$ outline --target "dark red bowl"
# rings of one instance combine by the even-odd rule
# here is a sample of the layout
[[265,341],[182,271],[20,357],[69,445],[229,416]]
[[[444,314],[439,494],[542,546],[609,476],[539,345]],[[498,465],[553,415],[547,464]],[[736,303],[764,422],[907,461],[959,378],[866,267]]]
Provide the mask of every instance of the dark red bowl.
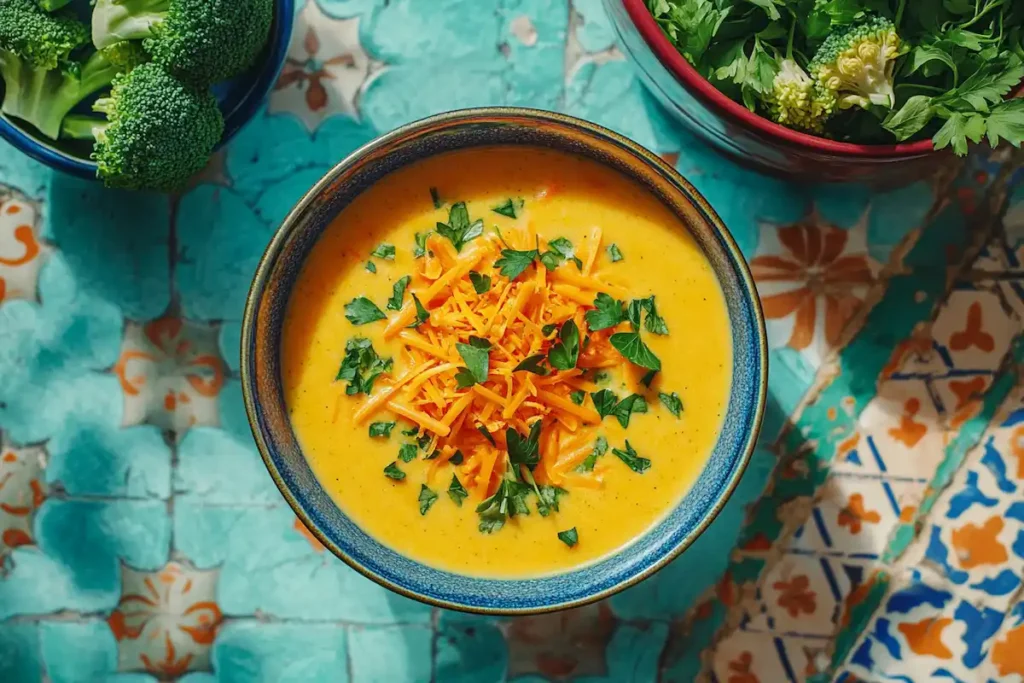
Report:
[[649,11],[644,0],[603,0],[622,47],[636,67],[643,82],[665,108],[701,139],[738,162],[775,175],[804,180],[831,182],[858,181],[887,185],[909,182],[932,173],[948,151],[936,152],[930,140],[892,145],[860,145],[829,140],[789,129],[751,112],[725,95],[699,74],[671,43]]

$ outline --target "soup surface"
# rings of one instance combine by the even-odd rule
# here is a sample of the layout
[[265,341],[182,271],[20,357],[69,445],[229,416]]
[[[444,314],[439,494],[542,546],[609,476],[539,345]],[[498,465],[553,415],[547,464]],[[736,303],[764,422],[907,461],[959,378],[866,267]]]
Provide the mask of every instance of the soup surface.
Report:
[[520,577],[552,573],[593,561],[622,547],[666,515],[691,486],[713,448],[728,402],[731,342],[725,301],[708,261],[675,217],[640,186],[588,160],[550,151],[518,148],[477,149],[440,155],[387,176],[348,206],[320,239],[300,275],[286,316],[282,353],[285,398],[294,429],[315,474],[345,512],[369,534],[401,554],[439,568],[477,576]]

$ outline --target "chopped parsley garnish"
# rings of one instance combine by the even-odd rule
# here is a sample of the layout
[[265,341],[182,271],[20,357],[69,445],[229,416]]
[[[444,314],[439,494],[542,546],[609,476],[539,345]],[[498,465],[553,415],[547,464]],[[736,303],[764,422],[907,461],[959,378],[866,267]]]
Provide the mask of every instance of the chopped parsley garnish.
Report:
[[609,447],[605,436],[599,436],[596,441],[593,450],[582,463],[578,466],[577,470],[581,472],[592,472],[595,466],[597,459],[603,456],[607,453]]
[[418,434],[419,430],[419,426],[414,424],[410,428],[402,430],[401,431],[402,434],[408,436],[414,436]]
[[622,253],[619,248],[616,244],[612,243],[607,248],[607,252],[611,261],[614,262],[622,261],[624,257],[623,257]]
[[464,456],[461,450],[456,450],[449,459],[449,462],[454,465],[461,465],[464,460]]
[[438,495],[424,484],[422,484],[418,498],[420,515],[425,515],[427,512],[438,499]]
[[625,358],[634,364],[652,370],[661,370],[661,362],[640,338],[639,331],[617,333],[612,335],[609,340],[613,347],[617,349]]
[[390,438],[391,431],[395,428],[397,422],[372,422],[369,426],[369,437],[377,437]]
[[496,442],[493,436],[487,428],[482,424],[477,425],[477,430],[489,441],[492,446],[496,446]]
[[593,376],[593,381],[597,384],[604,384],[610,382],[610,376],[608,372],[602,371],[596,371]]
[[431,232],[428,231],[424,233],[416,232],[414,236],[415,241],[415,245],[413,253],[414,258],[422,258],[426,253],[426,242]]
[[429,312],[423,305],[418,298],[415,293],[411,294],[413,299],[416,311],[416,315],[413,323],[408,326],[410,328],[416,328],[423,324],[429,320]]
[[411,281],[411,277],[407,275],[398,279],[393,285],[393,295],[388,300],[386,305],[387,309],[397,311],[401,310],[406,289]]
[[468,493],[458,479],[456,475],[453,474],[451,482],[447,490],[448,495],[457,506],[461,507],[463,500],[468,497]]
[[634,299],[629,302],[626,311],[626,316],[634,331],[639,331],[641,323],[641,318],[643,310],[643,300],[639,299]]
[[546,359],[545,354],[537,354],[524,359],[513,368],[513,372],[520,371],[525,371],[542,376],[546,376],[549,372],[548,368],[542,366]]
[[591,397],[598,414],[603,418],[610,415],[616,418],[623,427],[627,428],[632,414],[647,413],[647,405],[644,397],[638,394],[633,394],[621,400],[610,390],[603,389],[592,394]]
[[550,324],[545,324],[542,328],[542,333],[544,337],[550,337],[558,328],[557,324],[552,323]]
[[529,509],[526,499],[530,492],[529,486],[517,480],[512,467],[508,467],[503,475],[500,483],[494,494],[479,504],[476,510],[480,518],[478,528],[483,533],[494,533],[502,528],[507,518],[520,514],[529,515]]
[[437,232],[448,239],[453,245],[457,251],[461,251],[462,247],[471,240],[482,235],[484,224],[481,218],[471,223],[465,202],[458,202],[450,207],[448,223],[437,222],[436,227]]
[[532,425],[528,436],[524,436],[510,426],[506,431],[506,442],[510,461],[513,466],[524,465],[532,470],[540,461],[539,442],[541,427],[541,420],[537,419]]
[[467,366],[459,369],[456,378],[459,388],[465,388],[478,383],[486,382],[489,370],[489,352],[491,348],[491,343],[485,339],[471,336],[468,344],[459,342],[455,345],[458,352]]
[[559,496],[567,492],[560,487],[548,485],[543,485],[536,490],[538,498],[537,505],[537,509],[539,514],[544,517],[548,516],[553,512],[559,512],[559,507],[558,500]]
[[570,370],[576,367],[580,349],[580,339],[579,330],[575,322],[570,319],[563,323],[559,335],[559,341],[550,348],[548,355],[548,361],[553,368],[560,370]]
[[433,439],[429,434],[422,434],[416,441],[418,447],[422,450],[426,450],[430,444]]
[[570,548],[574,547],[578,542],[578,534],[576,528],[574,527],[557,533],[558,538]]
[[345,317],[351,322],[356,325],[362,325],[387,318],[379,307],[366,297],[359,297],[345,305]]
[[477,294],[482,294],[488,292],[491,288],[492,284],[490,276],[481,274],[476,271],[470,271],[469,275],[473,288]]
[[377,270],[375,264],[371,261],[367,261],[365,265],[365,269],[369,272],[373,274],[376,274]]
[[355,337],[348,340],[345,349],[345,354],[336,378],[347,382],[346,392],[348,395],[367,394],[371,393],[374,382],[380,375],[391,371],[393,364],[392,358],[383,359],[378,356],[369,339],[359,337]]
[[646,388],[650,389],[651,385],[653,382],[658,372],[657,370],[650,370],[642,377],[640,381]]
[[676,417],[680,417],[683,407],[682,401],[676,392],[669,393],[659,393],[658,397],[662,404]]
[[514,281],[532,264],[535,259],[539,258],[539,253],[537,249],[526,251],[507,249],[501,251],[502,257],[495,262],[495,266],[499,268],[502,275]]
[[583,265],[582,261],[576,256],[573,244],[566,238],[560,237],[548,242],[549,251],[545,252],[540,255],[540,260],[548,270],[553,270],[559,266],[563,262],[569,260],[573,261],[578,269],[582,271]]
[[519,215],[525,204],[525,201],[521,198],[514,199],[510,198],[505,201],[505,202],[494,207],[492,207],[492,211],[498,214],[514,219],[518,218]]
[[570,398],[574,404],[578,405],[582,405],[585,400],[586,396],[586,392],[582,390],[575,390],[570,393]]
[[406,477],[406,473],[401,470],[397,465],[397,463],[393,461],[385,467],[383,471],[386,477],[396,481],[401,481]]
[[595,310],[586,311],[585,318],[590,331],[597,331],[614,327],[625,319],[625,314],[623,310],[623,304],[604,292],[598,294],[594,302]]
[[398,457],[404,462],[407,463],[415,460],[418,454],[418,445],[414,443],[401,444]]
[[430,187],[429,190],[433,205],[435,209],[440,209],[442,206],[442,204],[439,193],[436,187]]
[[635,450],[631,446],[627,440],[625,443],[625,450],[617,449],[612,449],[612,453],[616,456],[631,469],[635,472],[641,474],[645,472],[649,469],[651,464],[650,460],[639,456]]
[[396,252],[395,246],[387,243],[381,243],[371,252],[371,256],[386,260],[394,260]]
[[644,326],[647,331],[659,335],[667,335],[669,332],[667,325],[663,318],[657,312],[654,295],[638,300],[645,313]]

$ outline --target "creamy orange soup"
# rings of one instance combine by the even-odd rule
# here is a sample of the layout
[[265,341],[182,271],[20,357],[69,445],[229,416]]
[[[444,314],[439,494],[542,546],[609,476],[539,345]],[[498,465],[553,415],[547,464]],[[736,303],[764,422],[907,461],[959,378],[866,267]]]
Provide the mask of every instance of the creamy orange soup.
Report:
[[712,450],[727,404],[732,345],[725,302],[709,263],[677,218],[638,185],[588,160],[545,150],[490,148],[445,154],[386,176],[345,209],[319,241],[301,273],[288,310],[283,339],[283,380],[288,410],[298,438],[315,474],[340,507],[365,531],[398,552],[435,567],[477,576],[518,577],[553,573],[596,560],[619,549],[664,517],[688,490]]

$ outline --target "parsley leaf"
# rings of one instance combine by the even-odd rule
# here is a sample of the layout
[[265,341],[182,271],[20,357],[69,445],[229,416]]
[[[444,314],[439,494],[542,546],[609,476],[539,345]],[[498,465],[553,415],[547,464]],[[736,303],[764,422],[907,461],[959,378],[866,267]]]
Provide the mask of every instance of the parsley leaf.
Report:
[[406,473],[401,470],[397,465],[397,463],[393,461],[385,467],[383,471],[386,477],[396,481],[401,481],[406,477]]
[[626,317],[635,332],[640,329],[641,317],[643,310],[643,299],[634,299],[629,302],[626,311]]
[[447,490],[448,495],[455,504],[460,507],[462,506],[462,502],[468,497],[468,493],[458,479],[456,475],[452,474],[452,480]]
[[513,368],[513,372],[521,371],[525,371],[542,376],[549,375],[549,370],[543,364],[547,357],[543,354],[538,354],[528,357],[523,360]]
[[393,285],[393,295],[388,300],[386,306],[388,310],[399,311],[402,307],[405,292],[411,280],[411,276],[403,276],[396,281]]
[[558,496],[566,494],[566,490],[556,486],[544,485],[537,488],[537,494],[538,498],[537,505],[537,509],[539,514],[544,517],[548,516],[553,512],[559,512]]
[[623,260],[623,255],[619,248],[616,244],[613,243],[608,246],[606,250],[611,261],[612,262],[618,262]]
[[552,323],[550,324],[545,324],[542,328],[542,333],[544,337],[550,337],[558,328],[557,324]]
[[414,424],[410,428],[402,430],[401,431],[402,434],[408,436],[414,436],[418,434],[419,430],[419,426]]
[[376,268],[375,264],[371,261],[367,261],[365,265],[365,269],[369,272],[373,274],[376,274]]
[[625,319],[623,304],[604,292],[598,293],[594,302],[595,310],[586,311],[585,317],[588,327],[592,331],[597,331],[614,327]]
[[615,407],[612,413],[624,428],[628,428],[631,414],[646,413],[648,408],[644,397],[638,394],[633,394],[621,400]]
[[422,484],[418,498],[420,515],[425,515],[427,512],[438,499],[438,495],[424,484]]
[[399,459],[406,463],[410,462],[416,459],[418,452],[418,445],[415,443],[402,444],[399,450]]
[[437,232],[448,239],[453,245],[457,251],[461,251],[462,247],[471,240],[482,235],[484,224],[481,218],[471,223],[465,202],[458,202],[450,207],[448,223],[437,222],[436,227]]
[[396,422],[382,422],[374,422],[370,423],[368,431],[370,437],[377,437],[390,438],[391,431],[396,427]]
[[464,460],[464,456],[461,450],[456,450],[449,459],[449,462],[454,465],[461,465]]
[[392,359],[381,359],[374,349],[369,339],[358,337],[353,337],[347,341],[344,356],[336,378],[347,382],[346,395],[367,394],[371,393],[374,382],[378,376],[391,371],[393,364]]
[[376,304],[366,297],[359,297],[345,305],[345,317],[352,323],[356,325],[361,325],[376,321],[385,319],[386,317]]
[[577,390],[570,393],[570,398],[574,404],[578,405],[582,405],[585,400],[586,396],[586,392],[582,390]]
[[459,342],[455,345],[458,352],[466,364],[466,368],[461,368],[457,374],[456,379],[460,388],[465,388],[477,383],[486,382],[489,370],[489,352],[491,348],[490,342],[482,338],[471,336],[468,344]]
[[597,459],[605,455],[608,450],[608,444],[605,436],[599,436],[596,441],[593,450],[581,464],[577,467],[577,471],[584,472],[592,472],[595,466]]
[[578,534],[576,528],[573,527],[567,530],[558,532],[557,536],[564,544],[570,548],[574,547],[578,542]]
[[474,290],[477,294],[481,294],[485,293],[491,289],[492,284],[490,276],[481,274],[476,271],[470,271],[469,276]]
[[518,514],[530,514],[526,499],[530,491],[528,486],[517,480],[510,467],[507,468],[495,493],[477,506],[476,511],[480,518],[478,528],[482,533],[493,533],[501,529],[508,517],[513,517]]
[[544,266],[549,270],[553,270],[559,266],[563,261],[572,260],[581,271],[584,263],[576,256],[573,244],[566,237],[560,237],[548,242],[549,250],[541,254],[539,258]]
[[639,332],[626,332],[613,334],[609,340],[613,347],[617,349],[626,359],[638,366],[653,370],[661,370],[661,362],[640,338]]
[[548,360],[552,367],[559,370],[570,370],[576,367],[580,349],[580,339],[579,330],[575,322],[570,319],[563,323],[559,335],[560,341],[556,343],[549,349]]
[[651,385],[653,382],[658,372],[657,370],[650,370],[642,377],[640,381],[646,388],[650,389]]
[[647,331],[658,335],[667,335],[669,332],[667,325],[664,320],[657,312],[655,301],[655,297],[653,295],[641,300],[641,306],[645,312],[644,326]]
[[371,252],[371,256],[386,260],[394,260],[396,252],[395,246],[387,243],[381,243]]
[[422,258],[426,253],[426,242],[431,233],[430,231],[422,233],[416,232],[414,236],[415,241],[415,245],[413,253],[415,259]]
[[591,394],[592,401],[600,417],[603,418],[614,413],[615,408],[618,403],[618,398],[610,389],[603,389],[599,391]]
[[510,198],[505,201],[505,202],[494,207],[492,207],[492,211],[496,213],[510,218],[515,219],[520,215],[519,213],[525,205],[525,201],[521,198],[514,199]]
[[635,450],[631,446],[627,440],[625,443],[625,451],[618,449],[612,449],[612,453],[616,456],[631,469],[635,472],[641,474],[645,472],[649,469],[651,464],[650,460],[639,456]]
[[562,257],[552,251],[547,251],[539,254],[539,259],[546,269],[550,271],[555,270],[563,261]]
[[495,262],[495,266],[499,268],[502,275],[512,280],[516,279],[532,264],[534,260],[539,258],[539,253],[537,249],[526,251],[522,251],[506,249],[501,250],[502,257]]
[[435,209],[440,209],[442,206],[442,204],[439,193],[436,187],[430,187],[429,190],[433,205]]
[[511,427],[506,430],[506,441],[509,459],[513,466],[524,465],[531,470],[538,464],[540,459],[539,446],[539,441],[541,430],[541,420],[537,419],[532,425],[528,436],[524,436]]
[[682,401],[676,392],[672,392],[671,394],[663,393],[659,393],[659,399],[664,406],[676,417],[679,418],[683,408]]
[[416,315],[413,323],[408,326],[410,328],[416,328],[423,324],[429,320],[429,311],[427,311],[418,298],[415,293],[411,294],[413,299],[416,311]]

